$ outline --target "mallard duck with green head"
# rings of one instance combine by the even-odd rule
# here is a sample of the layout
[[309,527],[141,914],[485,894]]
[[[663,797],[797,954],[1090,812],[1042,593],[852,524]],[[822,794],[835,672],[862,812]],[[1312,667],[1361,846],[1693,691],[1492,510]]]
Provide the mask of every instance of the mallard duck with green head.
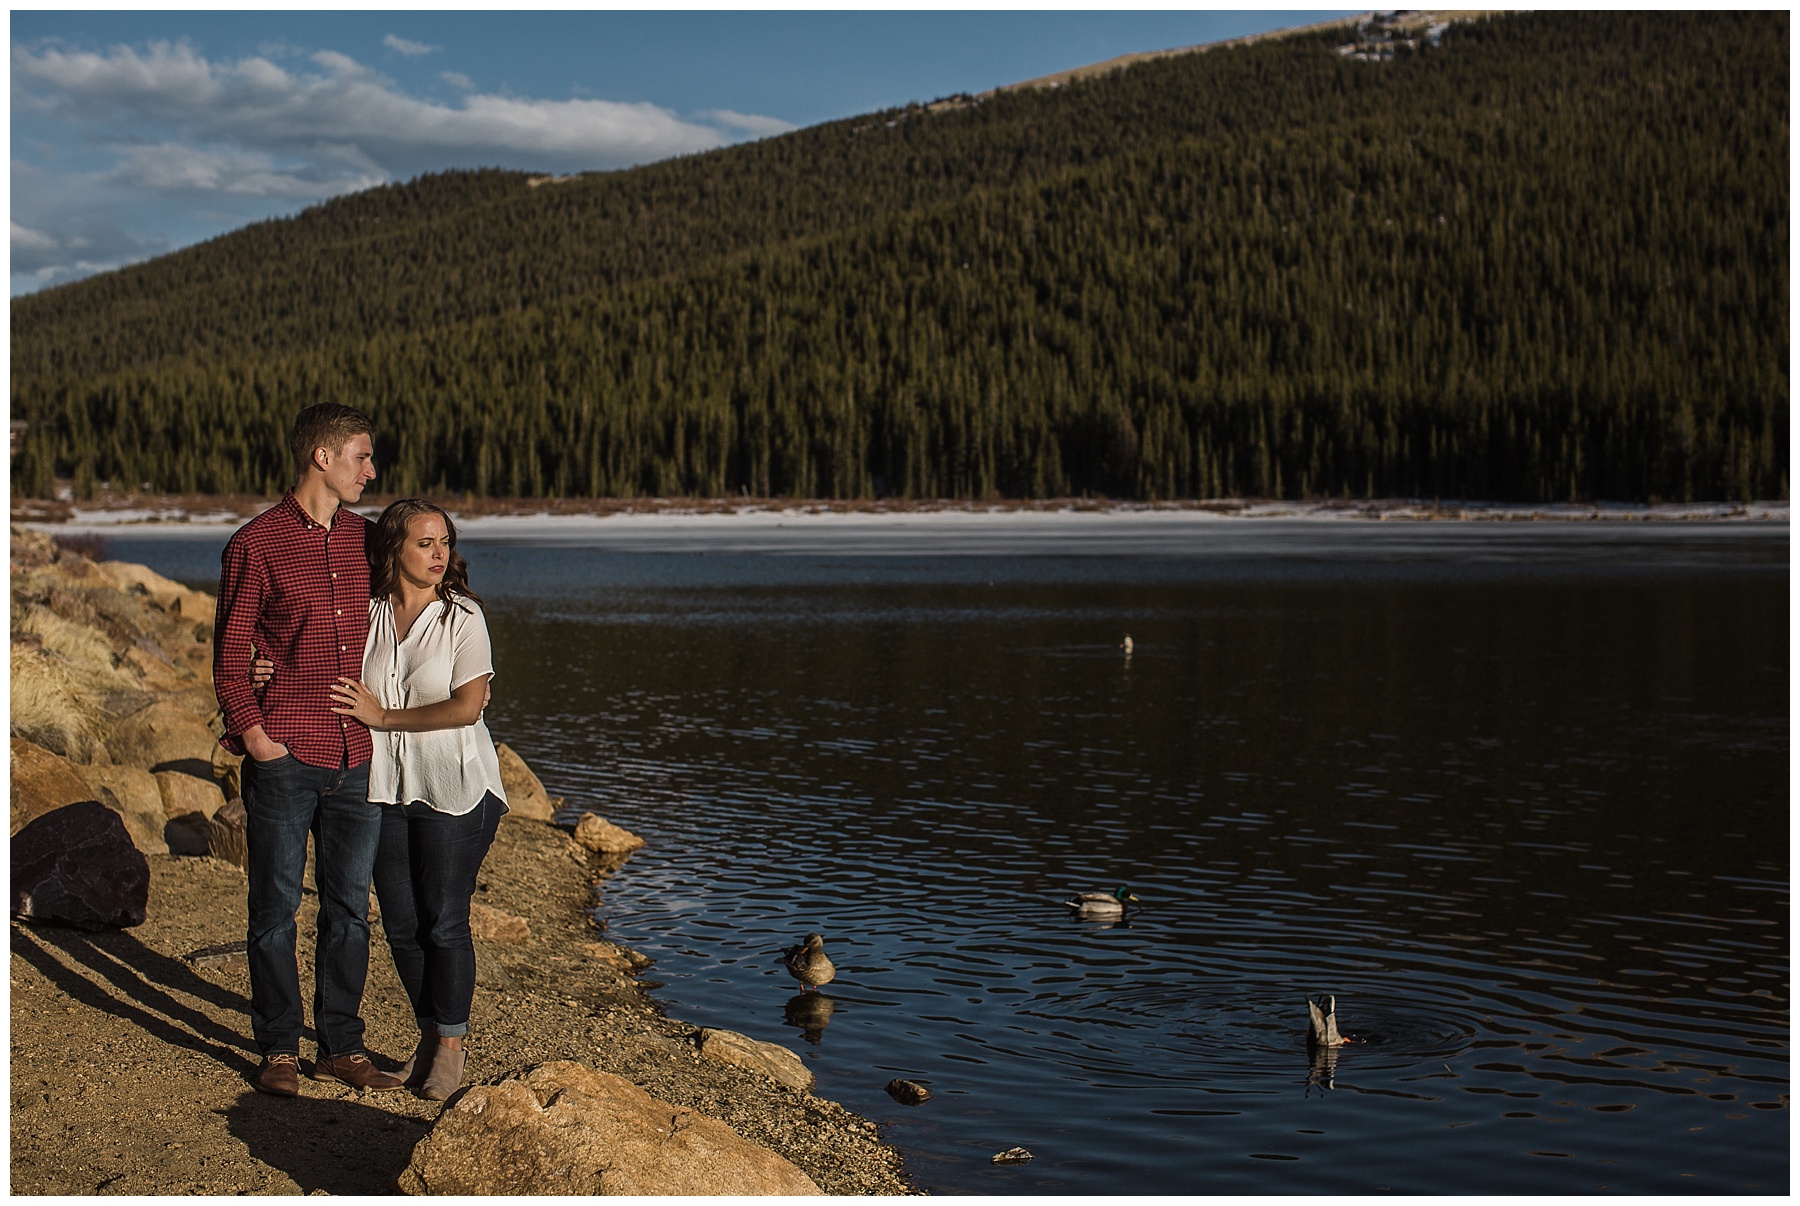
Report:
[[787,949],[784,953],[783,961],[787,969],[802,985],[803,991],[817,988],[831,981],[835,975],[835,967],[824,951],[822,935],[812,932],[806,936],[802,943]]
[[1124,886],[1119,886],[1113,893],[1095,892],[1083,893],[1063,903],[1083,918],[1102,918],[1122,916],[1129,903],[1136,903],[1140,900]]

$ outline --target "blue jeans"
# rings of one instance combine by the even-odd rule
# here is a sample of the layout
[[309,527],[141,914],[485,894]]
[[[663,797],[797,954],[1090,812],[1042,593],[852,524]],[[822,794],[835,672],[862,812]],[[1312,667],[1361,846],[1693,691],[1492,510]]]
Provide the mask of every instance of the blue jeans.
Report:
[[470,904],[481,866],[507,806],[490,791],[474,809],[457,817],[437,811],[422,802],[382,806],[381,839],[373,877],[385,931],[399,975],[422,1030],[448,1037],[466,1035],[475,982],[475,960],[470,925]]
[[367,917],[370,882],[380,833],[381,806],[367,801],[368,766],[322,769],[288,755],[267,764],[246,759],[242,767],[248,858],[248,908],[247,951],[251,982],[251,1021],[254,1040],[262,1054],[298,1054],[303,1022],[296,949],[296,914],[300,906],[309,832],[315,844],[315,877],[319,900],[315,954],[314,1026],[321,1056],[338,1057],[363,1053],[364,1024],[359,1012],[367,973],[370,931]]

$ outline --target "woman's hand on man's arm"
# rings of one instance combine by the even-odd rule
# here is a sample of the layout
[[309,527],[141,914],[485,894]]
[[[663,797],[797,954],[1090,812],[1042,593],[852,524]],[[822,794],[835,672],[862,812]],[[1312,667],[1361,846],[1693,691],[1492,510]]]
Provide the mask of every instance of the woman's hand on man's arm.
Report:
[[464,727],[474,724],[480,717],[488,698],[487,675],[482,675],[454,689],[450,699],[423,706],[401,709],[383,709],[372,692],[361,681],[341,677],[331,689],[338,706],[331,711],[357,720],[372,729],[383,731],[426,732]]
[[[336,706],[331,709],[334,713],[357,720],[372,730],[384,730],[390,727],[386,722],[391,713],[382,707],[372,692],[359,680],[341,676],[330,689]],[[406,710],[395,710],[393,714],[404,715]]]

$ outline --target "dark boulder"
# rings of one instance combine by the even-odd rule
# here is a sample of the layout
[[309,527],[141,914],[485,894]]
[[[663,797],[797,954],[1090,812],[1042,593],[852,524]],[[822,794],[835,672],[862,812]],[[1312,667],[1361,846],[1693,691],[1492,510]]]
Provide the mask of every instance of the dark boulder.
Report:
[[16,736],[11,739],[11,831],[16,834],[35,818],[78,801],[96,799],[96,793],[73,763],[55,752]]
[[83,800],[38,816],[12,837],[12,916],[21,920],[67,924],[90,930],[136,926],[146,919],[149,878],[148,860],[135,846],[119,814],[97,802]]

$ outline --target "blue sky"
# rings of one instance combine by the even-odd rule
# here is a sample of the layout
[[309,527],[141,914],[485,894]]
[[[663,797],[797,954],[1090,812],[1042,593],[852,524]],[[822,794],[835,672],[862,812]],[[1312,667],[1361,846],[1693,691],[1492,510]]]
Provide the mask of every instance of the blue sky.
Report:
[[1344,15],[1351,11],[573,11],[191,12],[14,10],[11,14],[11,288],[15,296],[167,252],[264,218],[290,214],[329,197],[446,168],[491,166],[564,172],[620,168],[900,104],[1015,82],[1131,52],[1192,45]]

